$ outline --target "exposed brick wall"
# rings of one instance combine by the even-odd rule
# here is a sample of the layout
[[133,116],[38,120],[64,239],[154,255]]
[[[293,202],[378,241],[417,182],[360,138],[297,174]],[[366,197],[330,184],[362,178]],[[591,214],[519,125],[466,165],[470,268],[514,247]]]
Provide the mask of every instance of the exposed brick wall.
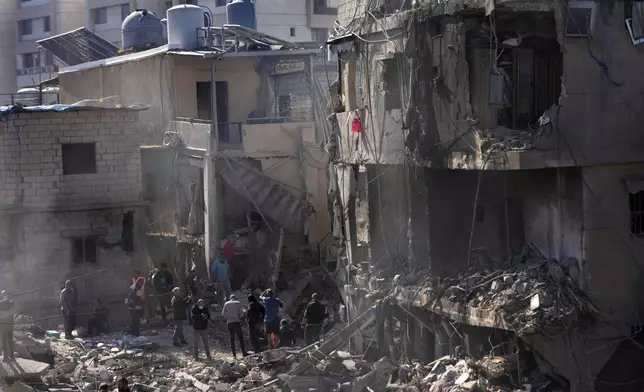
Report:
[[[142,269],[145,253],[144,231],[145,209],[135,206],[141,199],[142,187],[138,113],[124,110],[86,110],[88,111],[54,113],[50,112],[13,114],[0,119],[0,205],[6,209],[0,219],[10,226],[13,259],[8,260],[0,255],[0,288],[16,293],[34,290],[28,294],[16,297],[17,302],[36,318],[59,315],[58,298],[62,284],[57,283],[72,277],[91,274],[76,281],[80,297],[80,312],[90,312],[93,299],[101,298],[111,307],[115,322],[127,315],[123,302],[133,269]],[[74,263],[72,256],[73,239],[95,235],[99,242],[116,245],[122,236],[124,214],[134,210],[134,254],[127,254],[118,246],[107,246],[98,249],[97,263]],[[62,147],[63,143],[95,143],[96,173],[84,174],[63,174]],[[53,318],[41,324],[55,326],[63,323],[61,319]]]
[[[24,113],[9,115],[2,120],[0,138],[0,204],[13,204],[24,207],[51,208],[108,204],[139,200],[141,189],[140,162],[140,144],[137,132],[138,112],[110,110],[88,110],[90,111],[50,113]],[[96,142],[96,158],[97,172],[90,174],[63,175],[62,158],[62,143]]]

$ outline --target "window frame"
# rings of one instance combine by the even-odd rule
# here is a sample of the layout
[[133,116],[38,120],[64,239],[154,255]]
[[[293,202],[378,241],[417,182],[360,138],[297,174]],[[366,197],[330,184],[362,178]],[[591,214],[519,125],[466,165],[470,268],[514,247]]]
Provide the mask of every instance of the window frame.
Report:
[[[97,238],[96,236],[86,236],[82,237],[75,237],[70,239],[71,245],[71,260],[72,264],[79,265],[86,263],[93,264],[98,264],[99,260],[99,250]],[[88,253],[88,249],[87,244],[90,240],[93,244],[93,254],[94,252],[93,260],[87,257]],[[78,240],[81,244],[81,250],[80,259],[76,254],[76,249]]]
[[[23,19],[18,21],[18,27],[20,35],[20,37],[28,36],[33,34],[33,19]],[[29,30],[28,33],[24,31]],[[29,26],[28,30],[26,27]]]
[[[83,142],[81,143],[65,143],[61,144],[61,151],[63,171],[64,176],[70,175],[97,174],[97,167],[96,144],[95,142]],[[84,151],[82,152],[78,150],[72,151],[73,148],[81,149],[82,146],[88,147],[91,146],[93,152],[92,156],[94,161],[90,162],[86,162],[84,158],[89,158],[89,151]],[[76,162],[82,160],[82,164],[74,164],[71,162]],[[83,154],[87,153],[86,156],[78,157],[79,153]],[[73,157],[69,155],[77,155]],[[66,161],[66,156],[68,157]]]
[[[107,24],[107,7],[99,7],[92,9],[92,21],[95,26],[98,25],[102,25]],[[103,20],[105,21],[98,21],[99,19],[98,15],[104,15],[104,19],[100,19]]]
[[49,15],[42,17],[43,28],[43,32],[51,32],[51,18]]
[[[129,3],[125,3],[120,5],[121,15],[121,21],[124,21],[131,13],[130,5]],[[123,11],[128,10],[125,12]]]

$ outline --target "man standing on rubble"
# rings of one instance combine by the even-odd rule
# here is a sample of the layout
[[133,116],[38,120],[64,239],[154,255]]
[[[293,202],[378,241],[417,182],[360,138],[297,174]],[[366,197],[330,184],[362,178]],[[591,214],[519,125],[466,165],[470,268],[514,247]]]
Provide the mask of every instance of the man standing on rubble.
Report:
[[7,296],[5,291],[2,290],[0,302],[0,340],[2,347],[4,361],[9,361],[15,359],[14,352],[14,342],[13,338],[14,318],[16,312],[16,308],[14,304]]
[[267,289],[259,298],[263,300],[265,309],[265,330],[269,346],[273,349],[278,348],[277,336],[279,332],[280,324],[280,317],[279,313],[281,308],[283,307],[283,303],[279,299],[275,297],[274,291],[271,289]]
[[199,299],[192,309],[193,325],[193,329],[194,357],[197,361],[199,357],[198,353],[199,341],[201,340],[203,344],[208,360],[212,360],[209,347],[208,325],[210,318],[209,310],[207,308],[203,299]]
[[216,252],[215,259],[212,263],[211,268],[211,277],[215,276],[219,283],[219,289],[220,293],[221,303],[223,303],[228,299],[232,292],[230,281],[230,266],[227,260],[223,257],[220,248]]
[[241,323],[244,314],[244,310],[241,304],[237,299],[235,294],[231,294],[229,300],[223,305],[222,314],[226,320],[229,333],[231,350],[234,358],[236,358],[235,335],[239,339],[240,347],[244,358],[248,355],[245,349]]
[[325,306],[319,301],[317,292],[311,296],[312,300],[306,308],[302,322],[302,326],[304,330],[306,346],[310,345],[320,340],[321,329],[324,321],[327,315]]
[[181,295],[181,291],[179,287],[175,287],[172,292],[173,296],[171,301],[171,305],[174,324],[173,342],[174,346],[180,346],[187,343],[185,339],[183,330],[184,324],[187,318],[187,313],[186,309],[191,299],[191,295],[185,298]]
[[158,272],[156,272],[152,278],[152,284],[155,290],[160,309],[161,316],[163,320],[167,320],[167,310],[170,306],[171,298],[171,293],[173,286],[173,278],[166,263],[162,263]]
[[71,280],[67,280],[65,283],[65,288],[61,291],[60,298],[61,309],[64,319],[64,323],[65,339],[73,339],[72,333],[75,327],[75,319],[77,311],[77,293],[74,288]]
[[143,313],[143,294],[142,290],[144,283],[145,279],[143,277],[139,277],[136,281],[136,283],[130,286],[128,294],[128,307],[130,312],[131,318],[131,331],[130,331],[133,336],[140,336],[140,328],[141,320]]
[[259,303],[253,295],[249,295],[248,298],[249,306],[247,312],[247,319],[249,327],[249,331],[250,339],[253,349],[256,354],[261,352],[260,339],[263,327],[265,315],[265,309],[263,305]]

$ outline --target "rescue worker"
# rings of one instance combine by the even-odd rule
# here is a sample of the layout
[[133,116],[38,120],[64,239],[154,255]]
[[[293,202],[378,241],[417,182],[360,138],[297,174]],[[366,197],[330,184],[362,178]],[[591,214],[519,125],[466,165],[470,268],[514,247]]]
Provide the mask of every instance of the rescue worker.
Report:
[[207,308],[203,299],[199,299],[192,309],[193,322],[194,352],[194,356],[195,360],[198,360],[198,348],[200,339],[203,344],[208,360],[212,360],[209,347],[208,325],[210,318],[210,314],[208,308]]
[[163,320],[167,320],[167,310],[170,306],[172,294],[171,294],[173,287],[173,278],[166,263],[162,263],[159,271],[154,274],[152,278],[152,284],[155,289],[155,291],[160,309],[160,313]]
[[235,294],[231,294],[229,300],[223,305],[222,314],[226,320],[228,328],[230,341],[231,350],[234,358],[236,358],[235,335],[239,339],[240,347],[244,357],[248,355],[245,349],[241,323],[241,320],[244,314],[244,310],[241,304],[237,299]]
[[0,342],[2,346],[3,358],[4,361],[9,361],[15,359],[14,352],[14,341],[13,337],[14,323],[14,318],[16,311],[16,305],[6,296],[6,292],[2,290],[0,302]]
[[249,295],[248,298],[249,306],[247,312],[247,319],[249,327],[249,332],[251,344],[255,353],[261,352],[260,339],[262,333],[265,315],[265,309],[263,305],[259,303],[253,295]]
[[139,277],[136,281],[136,283],[130,286],[128,294],[128,307],[130,312],[131,318],[131,334],[135,336],[140,336],[140,328],[141,320],[143,313],[143,307],[144,303],[143,298],[143,294],[142,290],[145,280],[143,277]]
[[278,336],[280,325],[280,317],[279,313],[281,308],[283,307],[283,303],[279,299],[275,297],[274,291],[271,289],[267,289],[259,298],[263,300],[265,311],[265,331],[269,345],[273,349],[278,348]]
[[75,319],[77,311],[77,293],[73,285],[71,280],[66,280],[64,289],[61,291],[60,296],[61,311],[64,318],[64,330],[66,339],[73,339],[72,333],[75,327]]
[[94,335],[94,331],[96,331],[96,335],[107,332],[108,321],[109,317],[109,310],[105,307],[100,299],[97,299],[95,302],[92,316],[88,323],[88,331],[90,336]]
[[215,276],[219,284],[219,289],[221,301],[222,304],[227,300],[232,292],[230,281],[230,265],[226,259],[222,256],[222,252],[219,250],[217,250],[215,258],[211,265],[211,276]]
[[184,325],[187,318],[187,313],[186,309],[191,300],[191,296],[185,297],[181,296],[181,291],[179,287],[175,287],[172,292],[173,296],[171,302],[172,314],[174,323],[173,344],[176,346],[180,346],[183,344],[187,344],[184,334]]
[[317,293],[313,293],[311,298],[312,298],[311,302],[307,305],[302,322],[302,326],[304,330],[305,340],[307,346],[312,344],[320,340],[320,335],[323,323],[327,315],[326,312],[326,307],[319,301]]

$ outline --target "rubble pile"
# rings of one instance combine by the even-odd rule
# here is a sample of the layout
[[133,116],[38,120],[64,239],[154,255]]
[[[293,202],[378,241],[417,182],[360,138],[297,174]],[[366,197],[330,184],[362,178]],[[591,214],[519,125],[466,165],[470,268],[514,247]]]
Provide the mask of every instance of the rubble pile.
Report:
[[493,269],[488,266],[469,269],[451,277],[427,281],[426,274],[420,272],[410,276],[394,278],[408,293],[425,292],[432,303],[444,300],[461,305],[465,304],[473,308],[500,313],[507,329],[512,330],[520,335],[542,332],[553,333],[565,326],[572,316],[577,316],[592,321],[598,313],[598,309],[580,288],[579,277],[576,270],[577,260],[572,258],[561,262],[544,257],[535,247],[526,247],[523,252],[513,260],[512,266]]
[[516,356],[506,357],[489,356],[478,360],[468,357],[458,358],[447,356],[428,364],[407,364],[401,366],[399,373],[401,380],[408,379],[407,384],[399,382],[388,386],[389,390],[416,392],[422,391],[437,392],[502,391],[512,392],[529,391],[563,391],[565,388],[536,369],[526,374],[519,374],[518,358]]

